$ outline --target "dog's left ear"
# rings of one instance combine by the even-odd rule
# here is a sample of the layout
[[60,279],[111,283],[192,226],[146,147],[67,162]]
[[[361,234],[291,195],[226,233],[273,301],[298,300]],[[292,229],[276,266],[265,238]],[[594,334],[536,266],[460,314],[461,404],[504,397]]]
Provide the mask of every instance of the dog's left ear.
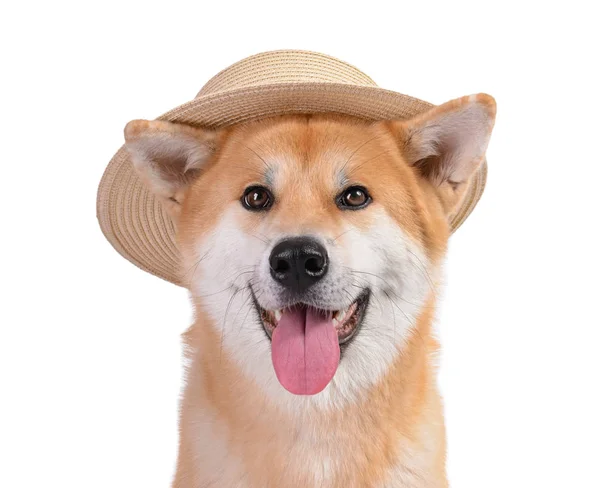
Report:
[[483,162],[494,123],[496,111],[495,99],[485,93],[456,99],[436,107],[410,120],[392,122],[392,129],[396,136],[405,159],[435,186],[447,213],[450,214],[462,199],[470,179]]
[[125,125],[125,146],[130,154],[134,168],[140,177],[161,201],[169,213],[173,216],[177,215],[186,190],[192,181],[199,176],[206,164],[217,149],[220,132],[163,121],[134,120]]

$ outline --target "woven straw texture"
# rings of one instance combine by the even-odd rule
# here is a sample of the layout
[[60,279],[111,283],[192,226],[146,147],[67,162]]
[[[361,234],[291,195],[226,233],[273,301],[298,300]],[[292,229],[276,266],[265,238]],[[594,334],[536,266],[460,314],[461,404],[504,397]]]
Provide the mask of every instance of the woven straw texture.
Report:
[[[431,104],[402,94],[380,88],[369,77],[353,66],[329,56],[305,51],[273,51],[252,56],[232,65],[215,76],[201,89],[195,99],[162,115],[158,119],[205,127],[218,128],[246,121],[284,114],[339,113],[371,120],[403,119],[412,117],[431,108]],[[168,281],[183,286],[187,285],[179,269],[179,254],[175,240],[175,226],[160,203],[145,187],[135,173],[126,149],[122,146],[109,163],[99,186],[97,202],[97,214],[103,234],[120,254],[140,268]],[[487,165],[485,161],[478,174],[474,177],[462,206],[453,217],[450,223],[452,233],[460,226],[472,211],[482,194],[486,182]]]

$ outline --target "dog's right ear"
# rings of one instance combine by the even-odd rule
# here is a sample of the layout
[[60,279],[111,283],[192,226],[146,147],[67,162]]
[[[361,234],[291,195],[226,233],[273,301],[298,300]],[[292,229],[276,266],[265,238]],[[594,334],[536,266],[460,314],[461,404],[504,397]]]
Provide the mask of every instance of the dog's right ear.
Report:
[[133,165],[138,174],[156,196],[165,204],[167,211],[173,215],[178,214],[185,191],[188,186],[199,174],[206,163],[217,148],[218,132],[164,121],[133,120],[126,125],[125,132],[126,148],[130,154]]

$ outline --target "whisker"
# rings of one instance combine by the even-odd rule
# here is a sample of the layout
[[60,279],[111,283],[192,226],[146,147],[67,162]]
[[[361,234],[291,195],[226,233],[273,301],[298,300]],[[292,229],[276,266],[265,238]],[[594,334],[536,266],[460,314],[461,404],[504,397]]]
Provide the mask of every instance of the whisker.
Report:
[[395,303],[387,292],[387,291],[382,290],[385,296],[387,297],[391,304],[395,306],[404,316],[409,323],[411,322],[411,318]]
[[204,253],[197,262],[188,269],[182,276],[182,281],[186,282],[185,281],[185,279],[188,273],[190,273],[191,269],[194,268],[194,270],[190,278],[190,282],[192,282],[199,264],[205,259],[206,259],[210,252],[211,252],[212,248],[211,248]]
[[416,326],[415,328],[414,325],[416,325],[417,318],[411,315],[410,316],[393,300],[388,295],[388,298],[393,305],[406,317],[412,327],[411,328],[411,332],[415,334],[421,341],[421,342],[425,343],[425,341],[422,335]]
[[249,235],[261,241],[267,245],[271,244],[270,243],[270,241],[265,238],[259,237],[257,235],[250,233]]
[[363,162],[359,165],[354,168],[353,167],[353,171],[357,171],[366,164],[380,157],[381,156],[391,152],[390,150],[386,150],[371,158]]
[[232,303],[234,299],[240,291],[240,289],[238,289],[231,296],[227,306],[226,311],[224,315],[222,326],[220,345],[219,362],[221,362],[222,356],[223,344],[226,325],[227,321],[226,321],[229,310]]
[[411,254],[419,263],[421,266],[421,268],[415,265],[416,268],[421,270],[427,279],[429,283],[431,290],[434,294],[435,297],[435,287],[432,279],[427,271],[427,269],[424,264],[421,260],[418,255],[417,255],[412,251],[408,248],[406,248],[407,252]]
[[338,239],[349,232],[350,232],[354,229],[349,229],[338,235],[338,236],[331,240],[331,243],[333,243]]
[[238,140],[234,141],[236,142],[252,152],[253,153],[262,161],[268,172],[272,169],[270,165],[252,148],[248,146],[242,142]]
[[[392,291],[394,288],[389,282],[382,277],[374,273],[363,271],[359,271],[348,267],[344,267],[352,274],[363,274],[375,277],[384,282],[388,289]],[[405,298],[394,293],[395,297],[407,303],[408,304],[416,306],[420,305],[420,304],[412,302],[406,299]],[[436,298],[435,290],[431,288],[431,290]],[[432,286],[431,282],[429,286]]]
[[427,268],[418,255],[415,254],[410,248],[410,242],[402,236],[398,236],[404,241],[406,251],[410,254],[417,260],[421,267],[417,266],[416,264],[411,261],[409,261],[414,267],[423,273],[428,282],[430,286],[430,291],[436,296],[435,286],[432,279],[427,270]]
[[249,171],[255,173],[260,176],[263,176],[263,172],[260,171],[250,166],[231,165],[231,166],[228,167],[240,169],[247,171]]
[[357,149],[353,151],[340,170],[340,173],[343,172],[348,164],[359,150],[367,144],[376,139],[379,138],[379,135],[376,135],[357,147]]
[[[245,324],[249,314],[255,308],[252,306],[247,308],[249,309],[248,310],[240,326],[240,330],[242,329]],[[257,295],[256,297],[257,299],[262,295]],[[249,294],[249,298],[251,298],[251,294]]]
[[[252,298],[252,297],[251,293],[248,293],[248,295],[246,299],[240,306],[233,320],[233,323],[235,323],[240,312],[248,303]],[[246,316],[244,319],[244,321],[247,316],[249,314],[246,314]],[[253,307],[249,307],[249,310],[253,309],[251,308]],[[243,325],[244,322],[243,321],[242,324]],[[240,328],[241,330],[241,325]]]

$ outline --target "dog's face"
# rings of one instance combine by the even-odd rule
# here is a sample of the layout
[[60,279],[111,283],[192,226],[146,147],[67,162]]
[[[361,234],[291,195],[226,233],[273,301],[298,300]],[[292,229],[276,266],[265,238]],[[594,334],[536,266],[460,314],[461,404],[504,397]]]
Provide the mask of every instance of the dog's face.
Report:
[[239,365],[244,375],[275,397],[292,399],[293,395],[316,395],[313,399],[327,402],[347,399],[376,382],[396,358],[436,284],[448,236],[448,219],[459,205],[472,175],[482,162],[493,123],[495,106],[492,99],[482,95],[453,101],[410,121],[367,122],[340,116],[287,116],[249,123],[215,132],[162,122],[133,121],[126,129],[126,141],[136,169],[167,207],[176,222],[183,260],[181,274],[201,310],[210,318],[204,326],[213,327],[221,343],[204,347],[218,347]]

